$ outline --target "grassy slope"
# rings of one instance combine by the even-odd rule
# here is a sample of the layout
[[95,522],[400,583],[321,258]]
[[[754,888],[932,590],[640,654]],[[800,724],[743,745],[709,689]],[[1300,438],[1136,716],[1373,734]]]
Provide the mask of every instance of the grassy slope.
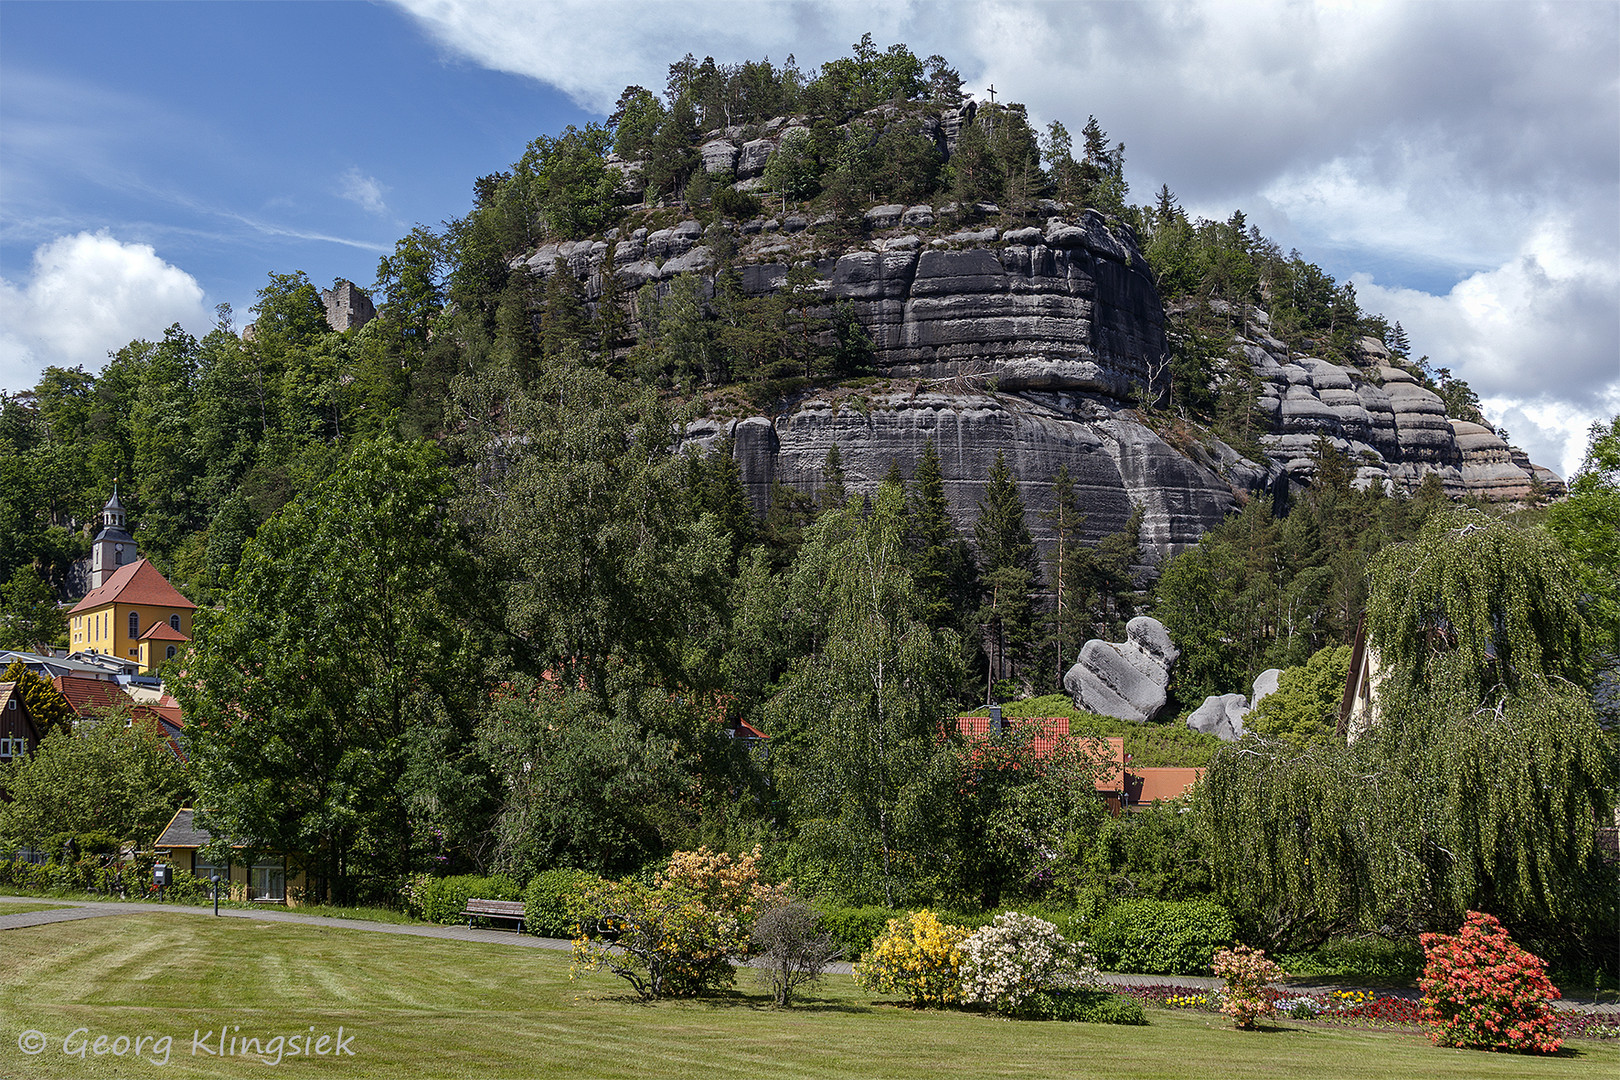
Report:
[[58,910],[72,905],[55,904],[46,902],[37,903],[21,902],[5,902],[0,904],[0,916],[50,910]]
[[[289,1076],[762,1078],[1113,1075],[1143,1077],[1538,1077],[1614,1076],[1620,1069],[1620,1047],[1586,1044],[1562,1059],[1537,1059],[1437,1050],[1417,1036],[1285,1026],[1255,1034],[1238,1033],[1208,1016],[1154,1011],[1150,1028],[1006,1022],[957,1012],[916,1012],[872,999],[844,977],[834,977],[807,1007],[773,1011],[743,973],[743,993],[715,1001],[639,1004],[613,978],[596,974],[571,984],[566,955],[543,950],[405,938],[311,927],[140,915],[6,931],[0,951],[0,1075],[43,1078],[94,1075],[244,1075],[263,1066],[189,1056],[191,1033],[226,1022],[261,1036],[343,1026],[355,1034],[353,1059],[284,1059],[276,1074]],[[108,1057],[83,1061],[60,1054],[62,1036],[80,1025],[97,1034],[169,1034],[177,1037],[169,1066],[134,1068]],[[54,1036],[46,1053],[25,1058],[17,1046],[25,1027]]]
[[[1214,736],[1191,730],[1177,720],[1144,724],[1079,711],[1066,695],[1052,694],[1003,705],[1003,715],[1010,717],[1068,717],[1071,721],[1071,732],[1078,735],[1121,736],[1125,738],[1125,750],[1136,767],[1155,767],[1166,766],[1199,767],[1207,765],[1215,750],[1224,744]],[[979,708],[963,715],[985,715],[985,709]]]

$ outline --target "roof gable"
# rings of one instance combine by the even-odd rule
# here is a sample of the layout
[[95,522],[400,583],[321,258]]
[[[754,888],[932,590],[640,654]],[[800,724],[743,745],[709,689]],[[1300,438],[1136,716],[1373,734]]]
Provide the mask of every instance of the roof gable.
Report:
[[75,714],[83,717],[87,708],[130,708],[136,703],[116,683],[95,679],[73,676],[57,676],[51,680],[56,689],[62,694]]
[[87,594],[69,613],[76,614],[116,603],[132,604],[194,610],[195,606],[174,588],[162,574],[146,559],[142,558],[117,570],[103,585]]
[[186,642],[190,640],[187,636],[175,629],[166,621],[157,621],[147,628],[140,636],[138,640],[164,640]]

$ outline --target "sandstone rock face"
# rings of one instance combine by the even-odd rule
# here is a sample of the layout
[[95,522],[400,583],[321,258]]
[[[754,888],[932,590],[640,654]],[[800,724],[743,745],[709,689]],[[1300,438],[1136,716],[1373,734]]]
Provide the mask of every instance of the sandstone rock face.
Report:
[[1187,726],[1192,730],[1215,735],[1224,741],[1236,741],[1242,738],[1244,731],[1244,718],[1251,711],[1244,696],[1240,694],[1209,696],[1187,719]]
[[1082,648],[1079,660],[1065,675],[1064,684],[1078,708],[1122,719],[1145,723],[1157,716],[1166,703],[1170,670],[1179,653],[1162,624],[1150,617],[1140,616],[1127,623],[1127,639],[1123,644],[1092,640]]
[[1152,562],[1192,544],[1237,505],[1234,489],[1264,484],[1264,475],[1243,472],[1257,467],[1228,450],[1226,459],[1197,460],[1170,446],[1130,414],[1094,397],[1064,394],[992,394],[941,391],[810,398],[783,415],[739,420],[702,419],[687,427],[686,442],[709,449],[731,435],[745,486],[758,512],[765,512],[773,479],[815,493],[824,483],[822,471],[830,447],[838,445],[849,492],[873,495],[894,461],[906,477],[913,476],[929,439],[940,458],[953,525],[970,537],[991,465],[1000,450],[1019,482],[1029,528],[1043,548],[1052,541],[1050,521],[1042,514],[1054,506],[1050,479],[1062,464],[1069,468],[1087,536],[1095,540],[1124,528],[1135,504],[1143,506],[1142,543]]

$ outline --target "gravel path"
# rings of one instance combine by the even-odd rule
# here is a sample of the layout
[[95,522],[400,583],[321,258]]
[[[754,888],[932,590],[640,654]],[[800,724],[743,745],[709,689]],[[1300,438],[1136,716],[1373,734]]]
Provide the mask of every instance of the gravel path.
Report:
[[[334,927],[369,932],[566,951],[573,948],[569,940],[518,934],[511,931],[428,924],[397,924],[323,916],[302,915],[284,908],[247,909],[221,907],[218,916],[262,922],[276,922]],[[4,914],[5,903],[40,903],[42,898],[0,896],[0,931],[67,921],[144,913],[183,916],[212,916],[212,907],[142,902],[90,901],[46,898],[50,903],[64,905],[61,909]],[[1104,982],[1122,986],[1172,985],[1207,990],[1221,987],[1221,979],[1196,976],[1164,976],[1104,973]],[[1393,996],[1416,998],[1417,990],[1327,984],[1304,986],[1296,984],[1282,988],[1318,992],[1337,990],[1369,990]],[[1620,1003],[1594,1001],[1575,997],[1554,1003],[1560,1008],[1577,1008],[1610,1014],[1620,1021]],[[845,961],[827,965],[829,974],[849,974],[852,966]]]

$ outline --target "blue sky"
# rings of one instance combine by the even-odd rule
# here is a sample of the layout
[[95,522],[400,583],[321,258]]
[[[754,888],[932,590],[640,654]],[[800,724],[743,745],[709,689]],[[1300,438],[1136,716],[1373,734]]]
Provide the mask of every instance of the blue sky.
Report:
[[950,58],[973,91],[992,84],[1042,122],[1059,118],[1077,132],[1091,113],[1127,148],[1127,177],[1139,202],[1167,182],[1191,213],[1223,218],[1239,207],[1272,238],[1357,285],[1364,305],[1406,325],[1417,349],[1466,377],[1531,456],[1566,474],[1579,462],[1588,423],[1620,411],[1620,2],[1555,3],[1041,3],[1034,0],[871,0],[684,2],[673,0],[399,0],[393,3],[0,3],[0,389],[26,389],[46,363],[99,367],[109,349],[179,321],[197,333],[212,325],[214,304],[231,303],[241,324],[268,272],[304,271],[321,286],[340,276],[369,285],[379,257],[416,223],[432,225],[466,212],[474,178],[509,166],[533,137],[602,117],[627,82],[660,88],[668,63],[688,51],[724,62],[794,53],[805,69],[846,51],[862,32]]

